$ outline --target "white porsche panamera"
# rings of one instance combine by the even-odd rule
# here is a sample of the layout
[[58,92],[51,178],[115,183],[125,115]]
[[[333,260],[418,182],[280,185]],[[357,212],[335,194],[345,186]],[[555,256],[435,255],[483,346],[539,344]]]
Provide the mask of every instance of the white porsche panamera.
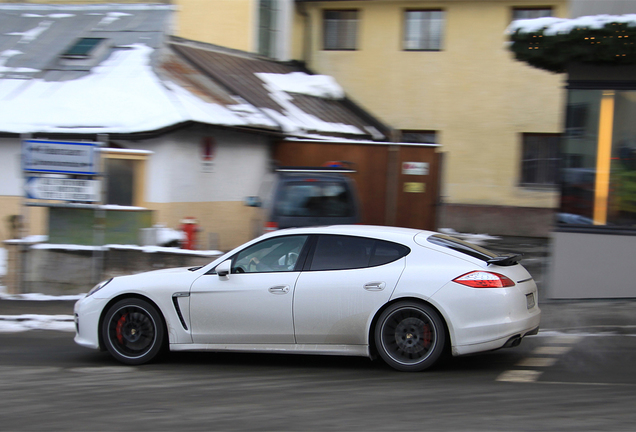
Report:
[[105,350],[124,364],[140,364],[150,361],[163,350],[180,351],[248,351],[380,357],[396,370],[419,371],[434,365],[445,352],[462,355],[518,345],[522,338],[538,332],[541,313],[537,303],[537,287],[532,277],[519,263],[520,255],[508,254],[502,255],[439,233],[403,228],[355,225],[284,229],[267,234],[242,245],[203,267],[162,270],[110,279],[99,284],[75,304],[76,342],[82,346]]

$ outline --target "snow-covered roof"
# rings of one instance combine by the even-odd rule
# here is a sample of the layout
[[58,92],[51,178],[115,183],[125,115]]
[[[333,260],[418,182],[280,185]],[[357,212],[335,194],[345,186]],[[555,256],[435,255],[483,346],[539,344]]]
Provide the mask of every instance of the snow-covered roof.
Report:
[[[0,129],[2,133],[133,133],[157,130],[190,121],[217,125],[281,129],[274,121],[243,100],[225,94],[222,102],[216,102],[191,92],[157,71],[161,61],[159,57],[173,8],[165,5],[24,5],[0,5]],[[86,37],[107,39],[109,48],[101,59],[66,59],[60,55],[78,40]]]
[[322,135],[374,140],[385,140],[389,132],[389,128],[346,98],[345,93],[333,77],[313,74],[295,62],[277,62],[260,56],[213,45],[200,43],[172,37],[170,46],[177,52],[226,88],[237,94],[276,121],[288,136],[303,136],[309,133]]
[[[283,132],[291,134],[319,133],[329,135],[352,135],[360,138],[379,137],[378,122],[368,121],[371,116],[361,116],[348,105],[343,91],[332,77],[311,74],[261,58],[254,62],[260,66],[250,72],[252,79],[230,86],[216,73],[203,72],[177,50],[174,43],[165,44],[173,6],[154,4],[46,5],[0,4],[0,133],[129,134],[154,131],[189,122]],[[80,58],[63,55],[82,37],[103,40],[95,54]],[[226,59],[236,55],[233,51],[220,49],[216,54]],[[190,53],[199,50],[187,41],[181,40],[179,46],[190,46]]]

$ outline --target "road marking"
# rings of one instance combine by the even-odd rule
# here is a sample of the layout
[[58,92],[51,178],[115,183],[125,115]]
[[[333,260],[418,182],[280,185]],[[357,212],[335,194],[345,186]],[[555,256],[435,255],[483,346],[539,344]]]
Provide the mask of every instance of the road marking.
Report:
[[[530,356],[522,359],[515,364],[516,367],[537,368],[541,368],[550,367],[557,363],[559,359],[558,356],[564,355],[572,350],[574,345],[583,339],[582,335],[552,334],[549,340],[546,341],[546,345],[537,347],[531,352]],[[541,375],[543,371],[523,369],[517,370],[510,370],[502,372],[496,379],[496,381],[509,382],[521,382],[525,383],[537,381]]]
[[550,357],[527,357],[518,362],[515,366],[522,367],[550,367],[554,365],[558,360],[558,358]]
[[571,344],[573,345],[579,342],[583,339],[583,336],[579,335],[561,335],[554,337],[553,337],[545,343],[550,344],[556,345],[567,344]]
[[542,373],[541,371],[527,370],[510,370],[504,372],[497,377],[495,381],[508,382],[521,382],[525,383],[538,381],[537,380]]
[[541,356],[544,355],[563,355],[567,353],[572,350],[573,346],[542,346],[535,348],[532,352],[533,355]]

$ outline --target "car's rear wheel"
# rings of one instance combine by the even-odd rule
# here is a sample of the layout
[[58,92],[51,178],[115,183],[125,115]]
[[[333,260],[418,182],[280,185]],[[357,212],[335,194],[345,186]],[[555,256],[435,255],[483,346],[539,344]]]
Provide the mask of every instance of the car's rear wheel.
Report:
[[121,362],[128,364],[142,364],[150,361],[160,353],[163,347],[165,334],[163,322],[159,313],[153,305],[141,299],[129,298],[120,301],[111,306],[107,312],[102,323],[102,337],[106,348],[112,356]]
[[434,365],[439,359],[444,351],[446,343],[446,334],[443,321],[438,312],[431,307],[423,303],[413,302],[399,302],[390,306],[382,312],[378,319],[375,329],[375,341],[378,354],[389,366],[401,371],[421,371]]

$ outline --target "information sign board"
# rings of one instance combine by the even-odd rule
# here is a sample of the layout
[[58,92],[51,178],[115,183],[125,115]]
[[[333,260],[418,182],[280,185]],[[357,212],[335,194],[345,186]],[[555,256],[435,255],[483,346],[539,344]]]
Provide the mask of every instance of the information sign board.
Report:
[[70,179],[45,177],[28,177],[26,183],[26,197],[30,199],[40,199],[69,201],[92,202],[100,201],[100,182],[96,180]]
[[23,170],[27,172],[52,173],[90,175],[97,175],[99,170],[99,143],[95,142],[75,142],[42,140],[29,139],[23,141],[22,150]]

